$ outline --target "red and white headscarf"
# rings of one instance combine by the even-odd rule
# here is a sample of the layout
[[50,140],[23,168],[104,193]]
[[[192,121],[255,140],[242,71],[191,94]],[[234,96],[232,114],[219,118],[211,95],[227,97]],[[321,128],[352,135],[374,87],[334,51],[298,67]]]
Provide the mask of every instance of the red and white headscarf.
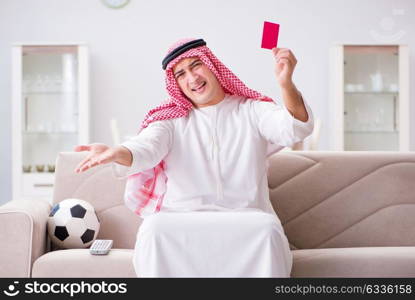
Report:
[[[165,120],[187,116],[194,107],[190,100],[183,93],[177,83],[173,71],[173,67],[184,58],[197,57],[212,71],[227,94],[236,95],[255,100],[268,101],[273,101],[272,99],[257,92],[249,88],[217,58],[206,45],[202,45],[189,49],[170,60],[165,67],[165,80],[169,98],[160,105],[150,110],[146,115],[141,125],[140,131],[145,128],[152,122],[161,120]],[[151,169],[129,176],[126,185],[124,198],[126,205],[138,215],[144,217],[148,215],[159,211],[161,207],[166,188],[167,177],[164,171],[164,161],[162,160],[158,165]],[[192,43],[195,39],[182,39],[171,46],[167,53],[167,56],[179,48]]]

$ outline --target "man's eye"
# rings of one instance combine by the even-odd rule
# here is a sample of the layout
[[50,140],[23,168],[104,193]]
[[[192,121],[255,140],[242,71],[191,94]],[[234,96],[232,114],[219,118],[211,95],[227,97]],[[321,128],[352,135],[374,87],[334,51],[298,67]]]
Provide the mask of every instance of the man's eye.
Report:
[[180,73],[176,75],[176,78],[178,78],[182,76],[183,74],[184,73]]

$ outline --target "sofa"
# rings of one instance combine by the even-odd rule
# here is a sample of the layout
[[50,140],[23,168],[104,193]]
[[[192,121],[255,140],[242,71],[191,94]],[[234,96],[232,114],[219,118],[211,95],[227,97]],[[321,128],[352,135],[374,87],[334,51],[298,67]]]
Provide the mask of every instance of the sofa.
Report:
[[[383,152],[289,151],[275,153],[269,160],[268,178],[271,202],[282,223],[294,257],[291,277],[415,277],[415,152]],[[98,239],[114,239],[113,248],[107,256],[90,256],[88,249],[53,250],[47,235],[47,220],[52,204],[42,201],[10,201],[0,207],[0,277],[137,277],[131,261],[137,232],[142,220],[126,207],[123,202],[125,179],[114,178],[110,165],[98,166],[78,175],[72,171],[86,153],[64,152],[57,156],[54,194],[52,203],[57,203],[66,198],[79,198],[90,202],[95,208],[101,223]]]

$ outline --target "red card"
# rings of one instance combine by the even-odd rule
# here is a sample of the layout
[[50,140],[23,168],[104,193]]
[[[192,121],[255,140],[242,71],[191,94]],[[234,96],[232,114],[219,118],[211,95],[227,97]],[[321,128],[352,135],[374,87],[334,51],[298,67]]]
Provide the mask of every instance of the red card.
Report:
[[280,25],[275,23],[267,22],[265,21],[264,23],[262,41],[261,47],[267,49],[271,49],[277,46],[279,30]]

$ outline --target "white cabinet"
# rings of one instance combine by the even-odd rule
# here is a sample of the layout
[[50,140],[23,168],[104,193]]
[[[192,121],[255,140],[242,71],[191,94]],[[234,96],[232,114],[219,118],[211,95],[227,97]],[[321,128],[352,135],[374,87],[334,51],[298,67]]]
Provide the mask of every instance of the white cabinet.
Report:
[[62,151],[72,151],[75,145],[89,143],[89,73],[88,50],[87,46],[83,44],[31,44],[13,44],[12,49],[12,171],[13,199],[37,199],[42,198],[51,201],[53,192],[55,161],[58,153]]
[[408,47],[403,45],[338,45],[333,47],[331,52],[330,93],[330,113],[333,118],[332,143],[333,150],[378,151],[409,151],[409,60]]

